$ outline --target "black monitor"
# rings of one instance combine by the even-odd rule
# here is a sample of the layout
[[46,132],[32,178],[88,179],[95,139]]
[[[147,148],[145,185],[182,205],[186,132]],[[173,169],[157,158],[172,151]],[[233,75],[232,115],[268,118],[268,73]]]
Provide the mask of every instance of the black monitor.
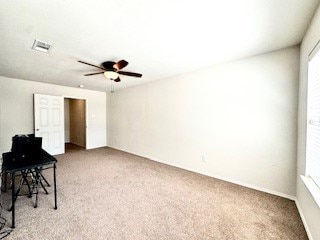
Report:
[[11,151],[13,155],[13,161],[32,161],[32,159],[37,157],[37,156],[40,152],[42,144],[42,138],[40,137],[36,137],[32,134],[28,135],[15,135],[12,139],[12,147]]

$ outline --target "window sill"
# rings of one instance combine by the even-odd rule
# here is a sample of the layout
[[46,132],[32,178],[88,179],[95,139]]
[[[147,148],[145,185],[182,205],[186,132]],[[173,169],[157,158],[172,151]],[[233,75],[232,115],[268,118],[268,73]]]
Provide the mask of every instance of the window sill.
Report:
[[300,176],[306,186],[310,192],[311,194],[318,206],[320,209],[320,191],[319,187],[315,184],[311,178],[301,175]]

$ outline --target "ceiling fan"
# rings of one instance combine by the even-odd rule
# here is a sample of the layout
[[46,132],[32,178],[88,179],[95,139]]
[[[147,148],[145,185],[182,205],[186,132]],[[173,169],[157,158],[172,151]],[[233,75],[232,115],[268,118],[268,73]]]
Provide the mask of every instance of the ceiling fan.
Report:
[[103,62],[101,65],[103,66],[98,66],[88,63],[84,62],[79,60],[78,62],[81,63],[98,68],[104,71],[100,72],[87,74],[84,74],[84,76],[88,76],[100,74],[104,74],[104,76],[108,79],[112,80],[116,82],[120,82],[119,74],[122,75],[130,76],[135,77],[142,77],[142,74],[138,73],[122,71],[119,71],[128,65],[128,62],[124,60],[121,60],[117,62],[109,61]]

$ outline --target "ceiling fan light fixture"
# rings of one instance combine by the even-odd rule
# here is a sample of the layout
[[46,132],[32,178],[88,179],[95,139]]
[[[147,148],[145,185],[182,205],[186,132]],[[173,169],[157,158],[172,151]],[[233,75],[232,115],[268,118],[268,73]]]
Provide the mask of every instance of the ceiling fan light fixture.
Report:
[[112,80],[114,80],[118,78],[119,76],[120,75],[116,72],[112,71],[106,71],[105,73],[104,71],[104,75],[107,79]]

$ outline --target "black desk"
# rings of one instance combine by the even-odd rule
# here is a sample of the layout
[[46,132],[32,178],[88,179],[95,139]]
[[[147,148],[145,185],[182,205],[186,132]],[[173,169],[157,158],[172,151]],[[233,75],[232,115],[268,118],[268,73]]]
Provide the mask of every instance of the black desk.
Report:
[[42,169],[53,168],[54,188],[54,209],[57,209],[57,203],[56,180],[56,164],[57,160],[51,155],[45,151],[46,150],[41,149],[40,153],[35,156],[31,159],[24,161],[12,161],[12,157],[11,153],[4,153],[3,156],[2,172],[6,175],[7,174],[11,174],[12,190],[12,228],[16,227],[15,226],[15,201],[16,197],[15,182],[15,173],[28,170],[33,171],[36,169]]

